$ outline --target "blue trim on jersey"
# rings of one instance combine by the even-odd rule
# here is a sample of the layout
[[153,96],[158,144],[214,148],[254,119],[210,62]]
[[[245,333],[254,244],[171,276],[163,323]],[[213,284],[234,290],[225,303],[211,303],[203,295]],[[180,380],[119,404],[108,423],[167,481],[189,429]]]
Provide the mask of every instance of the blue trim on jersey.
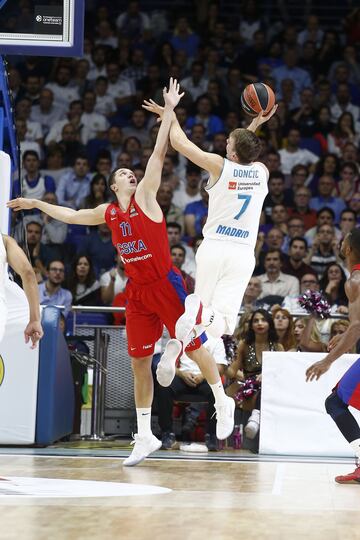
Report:
[[171,284],[174,288],[179,299],[184,306],[186,296],[188,295],[185,288],[182,276],[180,275],[172,269],[171,269],[169,273],[168,272],[167,277]]

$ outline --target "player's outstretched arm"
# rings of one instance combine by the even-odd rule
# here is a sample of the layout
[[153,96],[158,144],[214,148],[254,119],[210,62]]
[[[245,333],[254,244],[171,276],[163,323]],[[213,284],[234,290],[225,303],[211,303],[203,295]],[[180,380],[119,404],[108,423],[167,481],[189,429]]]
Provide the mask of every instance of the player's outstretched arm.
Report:
[[11,200],[7,204],[8,207],[15,211],[27,210],[36,208],[55,219],[69,224],[92,225],[97,225],[105,222],[105,212],[108,204],[102,204],[94,209],[75,210],[70,208],[54,205],[36,199],[19,198]]
[[[224,159],[217,154],[203,151],[191,141],[188,138],[178,122],[176,117],[174,114],[170,131],[170,141],[173,148],[194,163],[209,172],[212,178],[218,179],[221,173],[224,163]],[[144,101],[143,108],[158,115],[160,120],[162,120],[164,109],[152,100]]]
[[32,348],[36,348],[36,343],[42,338],[43,332],[40,320],[38,285],[36,279],[34,271],[24,253],[13,238],[3,235],[6,250],[8,262],[15,272],[21,276],[24,291],[28,300],[30,317],[29,322],[25,330],[25,342],[27,343],[31,340],[32,344]]
[[138,190],[139,194],[142,191],[156,193],[160,185],[163,164],[167,149],[170,127],[172,122],[174,109],[184,94],[185,93],[180,93],[180,86],[176,79],[170,78],[169,84],[169,88],[163,88],[163,94],[165,103],[165,107],[163,109],[163,116],[153,152],[149,159],[145,172],[145,174],[139,186]]
[[275,104],[271,111],[266,115],[262,113],[255,117],[247,128],[249,130],[255,133],[259,126],[268,121],[275,114],[278,107],[278,106],[279,105]]

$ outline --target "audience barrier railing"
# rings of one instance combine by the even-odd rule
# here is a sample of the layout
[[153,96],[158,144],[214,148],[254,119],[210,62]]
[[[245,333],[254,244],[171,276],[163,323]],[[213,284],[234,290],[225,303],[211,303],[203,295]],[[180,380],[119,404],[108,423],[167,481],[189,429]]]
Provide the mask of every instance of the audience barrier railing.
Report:
[[[105,409],[105,393],[107,373],[107,359],[109,339],[109,335],[105,332],[103,327],[98,325],[81,324],[82,328],[94,329],[94,355],[97,361],[93,370],[93,381],[90,434],[85,437],[88,440],[103,440],[105,437],[104,429]],[[126,311],[124,307],[86,306],[72,306],[72,311],[74,315],[73,328],[74,334],[76,331],[76,320],[77,314],[96,313],[117,313]],[[340,319],[347,318],[347,315],[335,313],[330,316],[334,319]],[[290,314],[295,318],[306,316],[303,312],[295,311]],[[240,310],[239,315],[243,314],[245,310]]]

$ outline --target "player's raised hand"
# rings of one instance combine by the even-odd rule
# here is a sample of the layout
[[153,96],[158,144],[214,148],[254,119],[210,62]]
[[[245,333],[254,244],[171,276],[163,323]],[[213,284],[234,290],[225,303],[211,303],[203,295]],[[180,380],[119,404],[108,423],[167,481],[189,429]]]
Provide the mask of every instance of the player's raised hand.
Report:
[[36,201],[33,199],[21,198],[17,198],[7,202],[7,207],[10,208],[15,211],[26,210],[32,209],[36,207]]
[[276,103],[269,113],[265,115],[263,112],[261,113],[253,119],[251,123],[247,129],[248,129],[255,132],[257,128],[261,125],[266,122],[275,114],[278,107],[278,103],[277,105]]
[[165,104],[166,105],[174,109],[177,105],[184,94],[184,92],[180,94],[180,85],[177,80],[171,77],[169,83],[169,87],[168,89],[164,88],[163,93]]
[[142,106],[142,107],[150,112],[158,115],[158,117],[157,121],[159,122],[161,121],[163,116],[164,108],[151,99],[149,100],[144,100]]

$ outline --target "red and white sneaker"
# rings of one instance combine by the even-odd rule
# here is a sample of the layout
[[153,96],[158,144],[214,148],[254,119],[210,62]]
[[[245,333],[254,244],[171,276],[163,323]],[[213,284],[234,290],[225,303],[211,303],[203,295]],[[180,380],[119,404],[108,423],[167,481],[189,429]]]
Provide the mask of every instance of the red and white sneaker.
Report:
[[360,464],[355,470],[355,471],[346,475],[342,475],[335,477],[335,481],[338,483],[345,484],[359,484],[360,486]]
[[175,376],[176,370],[176,364],[178,359],[181,355],[183,351],[183,344],[178,340],[172,337],[167,343],[163,354],[158,364],[156,372],[156,376],[157,380],[161,386],[166,387],[170,386]]
[[186,297],[185,302],[185,310],[181,317],[177,320],[175,328],[175,332],[176,338],[182,342],[185,349],[188,344],[194,337],[194,326],[201,324],[202,308],[202,304],[199,296],[195,294],[191,294]]

